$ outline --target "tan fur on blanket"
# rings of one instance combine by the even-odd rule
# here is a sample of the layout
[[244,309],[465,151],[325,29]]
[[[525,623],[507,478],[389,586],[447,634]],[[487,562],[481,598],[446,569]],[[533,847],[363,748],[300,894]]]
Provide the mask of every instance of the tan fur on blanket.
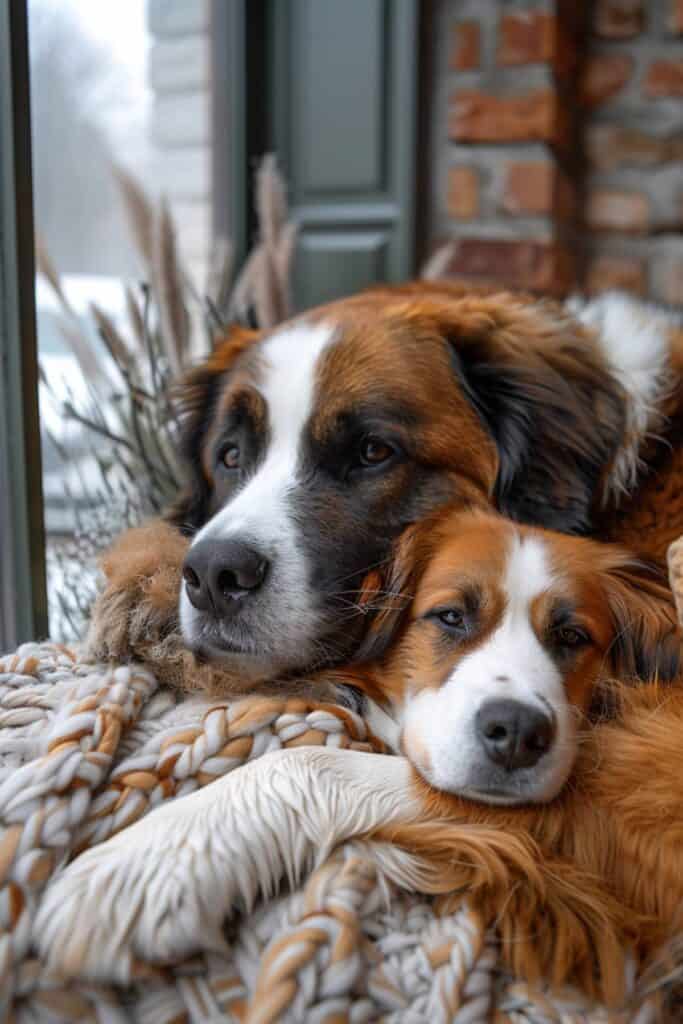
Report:
[[104,587],[95,603],[85,644],[85,656],[94,662],[143,662],[165,684],[187,692],[194,690],[233,689],[233,681],[210,666],[200,665],[182,643],[178,618],[178,596],[181,584],[181,568],[189,542],[179,531],[161,520],[154,520],[148,524],[125,532],[103,556],[100,565],[105,578]]

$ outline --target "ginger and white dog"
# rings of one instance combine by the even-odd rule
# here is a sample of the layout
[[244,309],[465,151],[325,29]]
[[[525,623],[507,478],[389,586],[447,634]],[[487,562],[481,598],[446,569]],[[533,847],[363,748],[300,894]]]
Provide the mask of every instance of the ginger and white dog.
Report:
[[405,533],[392,562],[390,592],[413,595],[409,607],[384,607],[372,623],[363,651],[372,663],[352,671],[350,677],[372,700],[366,714],[375,732],[406,756],[435,789],[495,804],[545,803],[558,795],[573,768],[580,733],[601,699],[601,680],[674,679],[679,670],[680,640],[671,594],[656,571],[616,547],[515,524],[488,511],[454,511]]
[[[127,982],[146,964],[166,963],[200,950],[225,950],[224,918],[272,892],[283,878],[295,879],[338,844],[360,838],[388,876],[406,886],[441,893],[468,886],[489,907],[507,939],[510,963],[523,973],[547,953],[558,982],[597,965],[614,978],[614,958],[633,923],[647,921],[649,949],[667,937],[683,892],[683,878],[673,854],[683,816],[681,788],[657,789],[651,766],[661,760],[661,777],[674,772],[683,736],[683,697],[673,687],[664,706],[658,682],[621,692],[614,721],[594,716],[604,680],[674,679],[680,671],[680,638],[670,593],[654,574],[619,549],[519,525],[481,510],[459,510],[414,528],[402,538],[387,578],[376,584],[379,610],[366,639],[366,663],[324,680],[361,686],[370,702],[369,717],[404,756],[304,748],[268,754],[197,792],[153,811],[112,839],[78,857],[47,890],[35,923],[35,944],[50,967],[67,975]],[[552,920],[554,938],[547,951],[534,948],[535,924]],[[657,793],[657,820],[652,822],[654,789]],[[663,734],[659,715],[669,715]]]

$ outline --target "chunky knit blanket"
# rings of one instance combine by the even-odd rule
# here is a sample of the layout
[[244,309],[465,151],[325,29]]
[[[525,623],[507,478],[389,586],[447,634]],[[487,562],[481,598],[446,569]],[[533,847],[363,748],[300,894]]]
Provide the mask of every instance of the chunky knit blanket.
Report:
[[[32,923],[43,894],[67,860],[116,833],[164,801],[187,794],[273,749],[309,744],[372,750],[375,745],[362,719],[344,708],[315,708],[301,698],[286,700],[252,697],[227,702],[200,695],[184,696],[160,685],[148,669],[138,665],[113,667],[83,663],[74,651],[54,643],[27,644],[0,660],[0,1020],[41,1022],[133,1020],[163,1024],[182,1021],[301,1021],[500,1022],[605,1022],[607,1014],[573,990],[559,992],[530,987],[506,973],[498,956],[494,920],[487,920],[465,896],[454,911],[442,916],[434,899],[391,886],[353,842],[339,848],[296,889],[278,896],[230,925],[228,954],[196,957],[172,969],[154,972],[126,990],[59,980],[42,967],[31,945]],[[629,1020],[642,1024],[655,1019],[648,1004]]]

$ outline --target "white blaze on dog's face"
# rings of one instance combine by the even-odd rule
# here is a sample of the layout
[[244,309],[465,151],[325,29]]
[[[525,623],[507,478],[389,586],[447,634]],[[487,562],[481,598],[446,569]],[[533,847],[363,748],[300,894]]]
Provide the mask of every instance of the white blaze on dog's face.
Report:
[[523,527],[485,513],[456,513],[434,531],[432,552],[418,581],[407,628],[376,679],[393,706],[401,750],[434,788],[491,803],[545,802],[557,795],[571,772],[577,752],[579,729],[587,727],[586,715],[599,678],[617,669],[624,677],[638,643],[655,670],[660,663],[668,676],[677,669],[677,656],[673,645],[669,656],[663,648],[669,637],[680,646],[670,605],[655,588],[651,610],[641,613],[635,588],[632,597],[626,580],[628,561],[623,553],[605,555],[600,544]]
[[[280,649],[285,665],[291,658],[291,650],[316,632],[316,611],[306,582],[311,568],[295,522],[293,499],[306,471],[304,455],[304,432],[313,408],[316,365],[322,352],[330,345],[334,332],[328,325],[303,326],[274,334],[260,346],[252,383],[258,383],[249,396],[252,412],[252,440],[262,448],[253,458],[254,468],[241,487],[235,487],[235,495],[213,515],[194,537],[193,546],[235,542],[258,554],[259,561],[266,562],[269,579],[268,607],[287,608],[287,616],[273,614],[261,603],[260,613],[272,632],[270,642],[273,653],[255,651],[247,623],[238,628],[237,635],[205,617],[205,608],[190,599],[191,588],[184,587],[180,599],[180,616],[183,632],[190,645],[208,654],[234,653],[253,657],[252,673],[267,674]],[[226,452],[237,451],[238,467],[247,459],[244,433],[231,424]],[[240,601],[240,593],[226,593],[225,611]],[[226,465],[229,487],[237,473]],[[234,559],[228,555],[224,572],[229,573]]]

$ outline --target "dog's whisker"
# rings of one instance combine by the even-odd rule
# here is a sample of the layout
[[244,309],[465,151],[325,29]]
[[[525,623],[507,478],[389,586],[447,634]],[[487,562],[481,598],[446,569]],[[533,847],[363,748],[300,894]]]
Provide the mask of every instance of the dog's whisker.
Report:
[[348,580],[354,578],[360,579],[372,571],[383,567],[390,564],[392,557],[390,553],[382,558],[361,568],[355,570],[343,576],[337,577],[332,581],[332,585],[342,583]]

